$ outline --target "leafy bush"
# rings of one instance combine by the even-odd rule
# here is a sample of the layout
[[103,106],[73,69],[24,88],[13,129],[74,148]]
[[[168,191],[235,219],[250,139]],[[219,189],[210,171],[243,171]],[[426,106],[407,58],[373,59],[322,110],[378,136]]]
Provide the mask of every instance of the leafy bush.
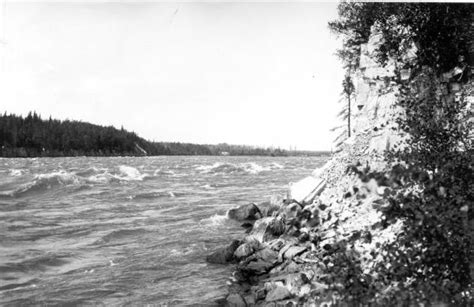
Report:
[[[382,62],[391,57],[397,59],[402,55],[404,45],[409,39],[413,39],[418,45],[418,58],[420,66],[427,65],[440,71],[445,71],[453,67],[459,54],[467,55],[468,48],[467,44],[471,38],[470,27],[470,21],[471,13],[474,9],[474,3],[386,3],[380,2],[376,3],[342,2],[339,6],[339,19],[329,23],[330,29],[335,33],[343,36],[344,40],[342,49],[338,53],[348,70],[357,70],[359,63],[360,45],[367,42],[370,35],[371,27],[377,23],[384,34],[385,40],[380,49],[380,58]],[[411,30],[401,33],[394,25],[394,21],[402,28]]]
[[437,301],[465,303],[473,296],[466,293],[470,288],[470,237],[467,214],[474,200],[474,170],[472,141],[468,140],[469,124],[462,116],[465,105],[463,98],[458,102],[436,93],[439,86],[433,71],[425,68],[416,81],[402,87],[401,105],[405,111],[397,120],[401,129],[410,136],[404,149],[390,151],[386,157],[395,166],[388,175],[393,183],[402,183],[391,185],[392,191],[386,197],[390,205],[383,210],[387,223],[400,219],[404,221],[404,230],[396,241],[383,247],[387,253],[388,269],[385,265],[378,267],[384,276],[389,278],[390,282],[398,284],[398,289],[391,294],[398,297],[402,292],[410,300]]
[[[396,84],[400,88],[399,105],[405,110],[396,120],[399,128],[409,136],[404,146],[387,152],[386,159],[392,169],[385,173],[361,173],[361,177],[382,178],[385,185],[389,186],[384,197],[389,205],[381,207],[384,218],[384,227],[398,220],[403,220],[403,230],[394,242],[381,246],[379,253],[384,256],[385,262],[377,264],[372,282],[377,287],[376,295],[371,287],[359,288],[357,296],[364,302],[403,304],[443,302],[458,305],[468,305],[473,302],[472,283],[470,272],[470,230],[468,226],[472,219],[472,206],[474,199],[474,170],[472,141],[467,136],[472,127],[463,115],[466,106],[463,93],[457,100],[453,95],[443,95],[442,86],[437,80],[440,73],[452,68],[456,63],[458,55],[466,54],[469,37],[470,16],[473,8],[473,4],[371,3],[342,3],[339,8],[340,19],[330,24],[331,29],[345,36],[343,48],[340,53],[348,70],[357,70],[360,45],[368,40],[371,26],[377,23],[385,39],[379,50],[379,61],[382,65],[388,58],[395,58],[402,70],[404,53],[409,42],[414,41],[418,48],[417,59],[409,64],[413,72],[409,80]],[[348,295],[352,289],[346,289]]]

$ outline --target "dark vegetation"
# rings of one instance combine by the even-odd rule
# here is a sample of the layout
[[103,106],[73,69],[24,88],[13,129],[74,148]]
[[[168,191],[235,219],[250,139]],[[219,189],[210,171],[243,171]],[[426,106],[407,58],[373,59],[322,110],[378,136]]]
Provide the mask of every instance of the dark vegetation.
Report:
[[[367,276],[358,268],[356,259],[347,252],[341,252],[335,278],[342,281],[345,287],[341,295],[348,300],[364,304],[411,306],[435,304],[441,302],[454,306],[473,306],[473,287],[470,270],[472,225],[473,221],[472,206],[474,199],[474,154],[472,142],[467,136],[472,127],[464,115],[466,106],[463,90],[455,100],[453,94],[442,90],[446,85],[439,82],[441,74],[458,65],[458,56],[468,57],[468,45],[472,39],[471,18],[473,4],[442,3],[438,4],[408,3],[342,3],[339,8],[340,19],[330,24],[331,29],[344,36],[344,45],[339,54],[343,59],[348,72],[357,69],[360,44],[367,42],[372,24],[378,23],[385,39],[379,51],[379,59],[382,64],[392,57],[401,62],[410,40],[416,42],[418,49],[417,60],[407,64],[412,72],[409,80],[393,79],[400,88],[399,104],[404,110],[396,120],[399,128],[410,136],[406,145],[386,152],[386,159],[392,169],[384,173],[376,173],[366,169],[361,178],[377,178],[381,185],[389,185],[384,196],[388,204],[380,209],[384,216],[384,228],[399,219],[404,222],[403,230],[394,242],[380,247],[379,252],[385,260],[377,265],[375,276]],[[398,72],[408,67],[398,67]]]
[[343,106],[338,114],[339,119],[347,123],[333,128],[332,127],[331,131],[338,131],[338,134],[334,141],[336,149],[342,145],[344,141],[351,137],[351,118],[352,114],[351,109],[351,103],[355,91],[355,87],[352,80],[350,73],[347,73],[342,83],[342,88],[343,88],[339,102],[344,104]]
[[[468,43],[472,37],[470,18],[474,8],[474,4],[470,3],[380,3],[342,2],[339,6],[339,19],[328,24],[331,30],[344,37],[343,48],[337,52],[343,61],[346,68],[352,70],[357,69],[359,65],[360,46],[368,41],[370,29],[374,24],[378,23],[385,39],[380,49],[380,59],[383,63],[390,57],[400,61],[403,55],[405,44],[409,42],[408,38],[412,38],[419,47],[417,67],[426,65],[434,69],[438,72],[444,72],[452,68],[456,63],[459,54],[468,54]],[[408,30],[400,34],[398,24]]]
[[52,119],[44,120],[34,112],[30,113],[25,117],[9,114],[0,115],[0,157],[29,157],[94,156],[138,156],[147,155],[151,156],[158,155],[220,155],[224,153],[231,155],[291,156],[318,155],[326,155],[328,152],[288,151],[277,148],[260,148],[251,146],[222,144],[214,145],[204,145],[185,143],[157,142],[151,142],[137,136],[134,132],[130,132],[123,129],[117,129],[111,126],[105,127],[84,122],[67,120],[63,121]]

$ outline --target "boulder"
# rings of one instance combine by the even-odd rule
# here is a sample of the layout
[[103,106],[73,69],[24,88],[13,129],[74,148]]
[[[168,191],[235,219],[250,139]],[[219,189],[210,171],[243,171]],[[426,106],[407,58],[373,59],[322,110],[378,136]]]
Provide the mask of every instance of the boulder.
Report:
[[289,274],[286,278],[285,283],[288,290],[294,295],[298,295],[300,291],[300,289],[305,283],[302,278],[301,274]]
[[305,246],[291,246],[284,254],[284,258],[287,259],[292,259],[297,256],[303,253],[308,248]]
[[281,263],[283,260],[283,258],[284,254],[295,244],[292,242],[286,242],[288,243],[284,245],[279,251],[279,253],[278,258]]
[[247,258],[245,262],[244,262],[239,265],[239,269],[244,272],[248,274],[252,274],[259,275],[266,273],[276,265],[278,261],[278,253],[270,248],[265,248],[255,252],[254,254]]
[[248,275],[261,275],[266,273],[270,270],[275,266],[275,262],[270,262],[260,259],[256,261],[253,261],[245,265],[239,267],[239,269],[243,272]]
[[234,293],[228,295],[226,300],[227,302],[227,306],[234,307],[246,307],[247,305],[245,301],[242,297],[242,296],[236,293]]
[[308,283],[309,284],[315,275],[314,271],[312,270],[306,270],[301,273],[301,277],[304,283]]
[[265,260],[263,261],[275,263],[277,261],[278,257],[278,252],[275,251],[270,248],[265,248],[256,252],[254,255],[255,258]]
[[260,244],[258,241],[254,240],[249,242],[244,243],[237,248],[234,253],[234,257],[237,259],[241,259],[249,256],[253,254],[256,250],[260,249]]
[[284,233],[285,229],[285,225],[281,219],[277,217],[265,217],[255,222],[254,226],[252,230],[246,238],[247,243],[252,240],[256,240],[262,243],[270,240],[275,237],[279,236]]
[[237,208],[230,209],[227,214],[230,219],[233,219],[238,221],[253,220],[261,219],[262,215],[259,208],[253,203],[243,205]]
[[287,273],[292,273],[299,272],[301,269],[301,267],[296,263],[292,261],[286,266],[285,271]]
[[265,297],[267,292],[265,288],[264,287],[262,288],[258,288],[254,290],[254,295],[256,300],[263,300]]
[[312,176],[309,176],[295,183],[290,184],[290,188],[289,193],[290,198],[301,204],[310,203],[314,200],[314,198],[318,195],[324,190],[326,183],[324,179],[317,178]]
[[303,243],[309,240],[310,239],[310,235],[306,232],[303,232],[299,235],[298,240]]
[[282,286],[277,286],[268,293],[265,299],[265,301],[269,302],[283,300],[291,297],[291,293],[290,292],[286,287]]
[[255,296],[253,294],[249,294],[244,297],[245,302],[250,306],[254,306],[256,302],[255,300]]
[[268,202],[264,202],[257,205],[263,217],[272,216],[274,212],[278,212],[280,208],[280,206],[279,205]]
[[300,293],[299,291],[298,296],[302,297],[310,294],[311,290],[311,285],[307,284],[303,285],[300,289]]
[[280,238],[278,239],[276,239],[268,243],[268,247],[276,251],[278,251],[282,248],[284,244],[284,240]]
[[293,220],[293,219],[297,218],[301,211],[302,210],[300,205],[299,204],[295,202],[296,203],[292,203],[287,206],[286,206],[284,211],[287,221]]
[[229,246],[221,248],[217,250],[213,253],[207,256],[206,259],[207,262],[217,264],[225,264],[234,261],[234,253],[241,243],[239,240],[234,240]]

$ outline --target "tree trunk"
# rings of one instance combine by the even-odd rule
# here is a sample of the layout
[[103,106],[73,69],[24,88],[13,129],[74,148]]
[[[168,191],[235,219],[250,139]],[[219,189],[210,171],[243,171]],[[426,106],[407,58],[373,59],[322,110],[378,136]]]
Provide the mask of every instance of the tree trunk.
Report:
[[350,124],[351,118],[351,103],[350,94],[347,95],[348,101],[348,136],[350,139],[351,135],[351,122]]

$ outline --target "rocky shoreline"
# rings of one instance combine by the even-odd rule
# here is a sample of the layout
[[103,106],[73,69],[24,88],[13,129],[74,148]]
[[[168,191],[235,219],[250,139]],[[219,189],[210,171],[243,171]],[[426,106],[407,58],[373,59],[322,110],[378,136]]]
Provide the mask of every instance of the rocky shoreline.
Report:
[[[360,45],[360,65],[354,76],[355,89],[353,107],[356,112],[353,119],[352,135],[323,167],[314,171],[311,176],[291,185],[286,196],[279,201],[246,205],[229,211],[228,217],[241,222],[247,233],[241,240],[237,240],[207,256],[209,263],[235,264],[235,271],[228,284],[228,295],[218,304],[230,306],[344,306],[360,305],[356,297],[364,291],[371,291],[373,282],[379,277],[377,267],[389,268],[391,264],[384,259],[387,255],[379,248],[396,241],[403,228],[403,220],[387,222],[383,211],[388,205],[388,195],[392,192],[390,187],[401,185],[390,174],[391,167],[385,158],[386,151],[395,149],[402,150],[407,144],[408,137],[398,130],[395,118],[403,114],[397,103],[401,85],[392,80],[397,80],[396,68],[415,60],[417,49],[414,43],[408,44],[400,63],[391,58],[383,67],[377,60],[377,52],[384,39],[379,27],[374,25],[367,43]],[[465,85],[465,98],[468,103],[466,112],[472,111],[474,85],[472,81]],[[387,280],[382,293],[398,286]],[[450,101],[455,104],[461,93],[450,93]]]
[[350,243],[357,255],[348,255],[349,259],[358,260],[357,269],[369,272],[374,263],[383,259],[372,259],[372,251],[385,242],[395,239],[395,235],[399,228],[397,224],[383,228],[379,207],[383,205],[383,195],[387,186],[375,178],[361,178],[357,173],[369,164],[382,170],[385,165],[381,156],[375,152],[368,153],[371,132],[355,136],[352,144],[348,144],[323,167],[310,176],[290,186],[287,197],[278,202],[245,205],[228,211],[228,217],[241,222],[247,233],[242,240],[236,240],[208,256],[207,261],[211,263],[226,264],[234,264],[236,269],[228,284],[230,294],[219,304],[231,306],[284,306],[333,304],[338,301],[337,292],[345,285],[331,278],[337,271],[347,269],[338,262]]
[[322,168],[315,170],[311,176],[291,185],[285,198],[278,202],[259,204],[251,204],[230,211],[228,217],[244,223],[247,233],[244,238],[218,250],[206,259],[211,263],[236,263],[236,269],[229,283],[229,294],[220,304],[231,306],[294,306],[298,305],[321,306],[333,306],[341,302],[340,293],[349,288],[367,287],[370,281],[354,279],[355,272],[363,272],[365,277],[376,274],[374,267],[384,260],[375,251],[384,243],[392,242],[401,228],[401,223],[385,225],[380,209],[386,206],[384,196],[390,184],[386,178],[372,178],[362,175],[367,170],[383,172],[389,168],[384,158],[385,150],[403,142],[403,138],[391,123],[398,111],[396,106],[398,87],[385,83],[384,78],[394,74],[393,68],[380,66],[374,59],[376,47],[382,40],[375,30],[367,45],[361,48],[361,69],[356,78],[355,104],[359,110],[354,117],[354,129],[352,137],[346,140],[339,150]]

